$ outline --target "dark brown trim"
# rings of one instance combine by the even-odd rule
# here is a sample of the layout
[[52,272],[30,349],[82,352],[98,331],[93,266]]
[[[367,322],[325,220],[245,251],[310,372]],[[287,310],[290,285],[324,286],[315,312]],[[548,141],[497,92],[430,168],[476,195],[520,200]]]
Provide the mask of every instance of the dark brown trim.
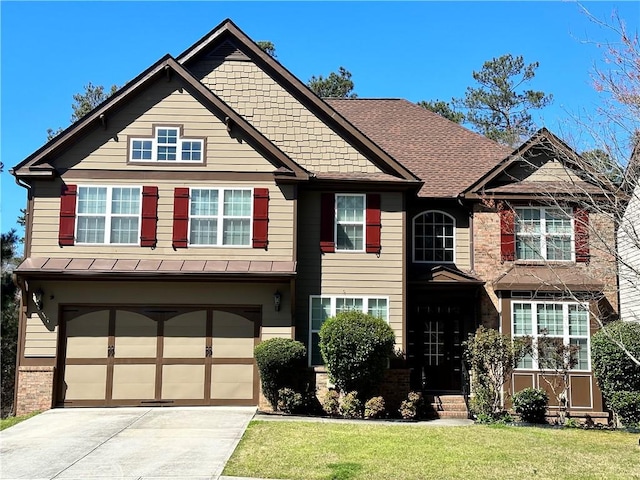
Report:
[[[407,265],[408,261],[407,252],[407,246],[408,242],[406,240],[407,233],[402,235],[403,239],[401,243],[401,250],[402,288],[402,302],[401,306],[402,322],[402,328],[403,332],[402,337],[402,351],[406,356],[408,342],[407,307],[408,298],[407,281]],[[407,224],[406,194],[402,194],[402,212],[401,216],[402,228],[402,232],[409,232]],[[391,311],[388,304],[389,312]]]
[[155,377],[155,392],[154,390],[155,399],[161,399],[162,397],[163,364],[164,336],[164,326],[165,320],[157,321],[156,338],[156,357],[153,362],[156,366]]
[[[105,401],[107,405],[111,405],[113,393],[114,362],[114,356],[110,356],[107,351],[106,362],[107,360],[107,367],[105,391]],[[109,319],[108,332],[109,336],[108,343],[108,350],[110,346],[115,352],[116,326],[116,309],[109,309]],[[65,358],[65,364],[69,361]]]
[[405,179],[418,180],[418,178],[360,131],[329,105],[317,96],[296,77],[274,59],[261,50],[256,44],[228,18],[202,38],[187,50],[177,57],[177,61],[186,66],[197,59],[199,54],[230,37],[235,45],[286,90],[290,94],[300,102],[336,133],[362,153],[366,157],[383,171],[398,175]]
[[31,255],[32,244],[33,230],[34,202],[33,193],[33,189],[27,189],[27,198],[26,221],[25,237],[24,252],[24,257],[27,258]]
[[298,238],[298,212],[299,190],[299,185],[291,185],[293,198],[292,203],[293,216],[292,253],[292,260],[297,264],[297,256],[298,250],[297,246]]
[[[235,172],[213,171],[172,171],[132,169],[126,170],[100,170],[78,169],[69,169],[61,174],[67,180],[71,181],[88,179],[105,180],[138,180],[142,181],[165,180],[177,180],[181,181],[198,180],[205,180],[210,181],[214,180],[227,181],[264,181],[273,182],[277,176],[272,172]],[[175,169],[180,167],[182,164],[178,164],[168,165]]]
[[356,178],[326,179],[313,178],[311,182],[305,185],[305,188],[309,190],[331,191],[358,192],[364,192],[373,190],[378,191],[398,191],[417,190],[424,182],[410,181],[402,179],[394,180],[385,179],[383,180]]
[[[465,199],[472,200],[480,200],[490,198],[499,201],[522,201],[535,202],[540,204],[549,203],[550,199],[550,194],[545,192],[525,194],[491,193],[493,192],[482,192],[478,193],[473,193],[465,194]],[[581,198],[583,195],[578,192],[572,193],[563,193],[553,194],[553,202],[570,202],[575,203],[577,198]],[[604,197],[605,193],[599,193],[595,192],[592,194],[588,194],[594,197]]]
[[33,367],[39,366],[56,367],[56,357],[24,357],[21,362],[20,366],[24,366]]
[[206,309],[206,328],[205,353],[204,392],[204,398],[205,402],[210,403],[211,399],[211,390],[212,368],[211,369],[213,352],[213,309]]

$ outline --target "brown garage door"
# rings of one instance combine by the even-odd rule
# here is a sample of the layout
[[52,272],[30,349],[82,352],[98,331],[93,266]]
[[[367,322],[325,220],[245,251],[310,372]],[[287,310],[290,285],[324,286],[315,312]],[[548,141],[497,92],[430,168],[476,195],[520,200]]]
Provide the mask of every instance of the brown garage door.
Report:
[[62,345],[60,358],[57,403],[63,406],[103,406],[162,405],[256,405],[258,401],[258,377],[252,350],[258,340],[261,316],[259,307],[155,308],[113,307],[64,307],[61,328]]

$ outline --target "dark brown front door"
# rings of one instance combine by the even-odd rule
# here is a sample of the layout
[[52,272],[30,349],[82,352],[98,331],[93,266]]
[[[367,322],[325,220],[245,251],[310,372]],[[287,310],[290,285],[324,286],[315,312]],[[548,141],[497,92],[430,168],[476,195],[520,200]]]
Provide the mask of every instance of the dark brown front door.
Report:
[[408,354],[410,365],[412,369],[412,388],[421,390],[442,392],[451,391],[458,392],[462,390],[462,342],[465,338],[466,325],[469,321],[468,306],[456,304],[452,301],[423,303],[415,308],[410,322],[408,344]]

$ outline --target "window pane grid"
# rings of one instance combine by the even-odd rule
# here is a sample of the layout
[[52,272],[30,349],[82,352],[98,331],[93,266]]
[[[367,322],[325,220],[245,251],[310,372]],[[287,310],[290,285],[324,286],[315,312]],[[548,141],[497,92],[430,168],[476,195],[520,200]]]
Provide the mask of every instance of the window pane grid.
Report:
[[521,260],[539,260],[568,261],[572,260],[573,250],[573,228],[570,214],[562,208],[516,208],[516,250],[517,258]]
[[251,239],[252,190],[244,189],[192,189],[190,199],[190,244],[197,245],[220,246],[249,246]]
[[[560,303],[538,302],[512,302],[512,337],[531,336],[535,353],[540,348],[544,349],[542,339],[546,339],[544,343],[549,349],[554,342],[559,342],[565,345],[578,345],[580,348],[576,355],[577,364],[572,370],[589,370],[589,311],[586,305],[566,302]],[[517,369],[539,369],[537,358],[528,355],[519,362]],[[531,332],[534,321],[536,326]]]
[[202,162],[204,157],[203,152],[204,148],[204,144],[203,140],[185,138],[181,138],[180,129],[176,128],[156,128],[153,138],[134,138],[130,140],[130,159],[133,161],[157,161],[162,162],[169,161]]
[[139,240],[140,205],[141,189],[137,187],[79,187],[78,192],[76,239],[78,244],[137,244]]
[[414,220],[414,260],[418,262],[454,262],[454,249],[455,241],[454,236],[455,222],[453,218],[441,212],[426,212]]
[[336,246],[337,250],[354,251],[364,251],[365,223],[365,195],[336,195]]

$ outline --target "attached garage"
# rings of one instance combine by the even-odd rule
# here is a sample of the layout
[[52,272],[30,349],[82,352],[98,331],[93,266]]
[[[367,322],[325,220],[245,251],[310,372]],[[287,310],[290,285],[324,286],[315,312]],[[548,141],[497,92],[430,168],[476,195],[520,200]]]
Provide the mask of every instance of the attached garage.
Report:
[[162,306],[147,307],[131,306],[63,306],[61,310],[60,335],[60,353],[58,357],[57,397],[59,406],[128,406],[151,405],[258,405],[259,379],[252,351],[260,336],[261,307],[217,306],[196,307]]

